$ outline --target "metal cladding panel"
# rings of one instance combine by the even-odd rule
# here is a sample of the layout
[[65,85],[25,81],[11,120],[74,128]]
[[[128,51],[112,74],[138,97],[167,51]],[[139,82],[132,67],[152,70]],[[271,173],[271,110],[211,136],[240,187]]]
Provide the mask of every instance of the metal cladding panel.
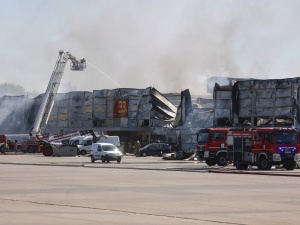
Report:
[[114,89],[112,90],[108,90],[107,93],[107,97],[111,97],[120,96],[120,89]]
[[69,108],[67,107],[59,107],[58,110],[58,112],[56,113],[61,114],[67,114],[69,112]]
[[136,127],[137,127],[137,120],[134,118],[129,118],[128,121],[127,126],[131,128]]
[[229,118],[230,116],[230,109],[215,109],[215,118]]
[[82,95],[77,95],[73,96],[73,98],[69,98],[69,106],[82,106],[84,103],[84,95],[82,98]]
[[90,92],[84,92],[84,98],[87,104],[88,103],[89,104],[93,102],[89,102],[93,99],[93,94]]
[[68,121],[65,120],[65,121],[58,120],[57,123],[57,128],[67,128],[68,126]]
[[128,123],[128,118],[120,118],[120,127],[127,127]]
[[106,104],[107,102],[106,98],[94,98],[93,101],[94,103],[92,104],[101,104],[99,105],[103,104]]
[[68,99],[69,93],[57,93],[55,98],[55,102],[58,102],[65,99]]
[[77,91],[73,91],[75,92],[69,92],[69,99],[79,99],[77,98],[81,99],[84,99],[85,93],[86,92]]
[[254,82],[254,80],[248,80],[246,81],[237,81],[236,83],[238,90],[251,90]]
[[151,126],[158,127],[156,126],[161,127],[166,126],[170,123],[168,122],[166,122],[161,120],[151,119]]
[[273,108],[275,105],[275,99],[256,99],[256,107],[259,108]]
[[73,128],[83,127],[83,121],[77,121],[79,120],[75,121],[70,121],[70,127]]
[[69,112],[72,113],[82,113],[83,111],[83,106],[72,106],[74,107],[69,107]]
[[151,89],[151,87],[149,87],[143,90],[142,91],[142,96],[146,95],[150,95]]
[[237,101],[239,102],[239,106],[240,110],[242,108],[248,108],[246,109],[250,110],[248,109],[252,107],[252,100],[250,99],[245,99]]
[[276,108],[275,111],[275,116],[279,117],[281,116],[285,116],[292,117],[292,111],[291,107],[279,107],[281,108]]
[[87,128],[92,128],[93,126],[93,121],[91,120],[84,120],[86,121],[82,121],[82,127]]
[[255,80],[253,87],[255,89],[260,89],[264,90],[269,89],[275,89],[277,86],[277,80]]
[[252,92],[248,90],[241,90],[243,91],[239,91],[239,95],[238,98],[241,99],[245,99],[252,98]]
[[57,122],[56,120],[54,124],[54,121],[51,121],[50,123],[49,121],[44,132],[46,133],[50,133],[54,134],[52,133],[57,133]]
[[58,115],[51,114],[49,117],[48,122],[49,124],[50,121],[54,121],[58,120]]
[[58,102],[57,101],[57,106],[62,107],[66,107],[70,104],[69,103],[68,99],[64,99],[62,100]]
[[141,111],[137,112],[137,120],[141,120],[145,118],[149,118],[149,112],[145,111]]
[[128,117],[131,118],[136,118],[137,114],[137,112],[135,111],[133,112],[128,112]]
[[113,127],[113,119],[106,119],[106,127]]
[[95,98],[101,97],[106,98],[108,90],[107,89],[105,90],[94,90],[92,96]]
[[293,92],[292,93],[292,88],[286,88],[284,89],[277,89],[276,92],[276,98],[281,97],[291,97]]
[[213,118],[209,118],[204,120],[199,120],[193,121],[192,126],[195,127],[208,128],[213,126]]
[[108,101],[107,104],[107,116],[108,118],[112,118],[113,117],[114,107],[114,101]]
[[95,113],[102,112],[106,113],[107,107],[106,105],[94,105],[94,111]]
[[59,110],[58,111],[59,107],[55,105],[54,105],[51,111],[50,117],[52,115],[57,115]]
[[100,119],[106,119],[106,112],[101,113],[97,112],[94,112],[93,114],[95,118]]
[[232,96],[231,91],[216,91],[215,95],[216,93],[216,99],[226,99],[231,100],[231,94]]
[[69,115],[69,119],[71,122],[74,121],[81,121],[82,119],[82,113],[70,113]]
[[250,110],[252,108],[240,108],[239,113],[239,117],[243,118],[248,117],[252,116],[251,115]]
[[145,111],[149,112],[152,108],[152,104],[148,103],[149,104],[140,104],[139,107],[139,111]]
[[217,99],[216,101],[215,108],[218,109],[230,109],[231,107],[231,100],[221,100]]
[[258,90],[254,91],[256,92],[256,98],[265,98],[263,99],[274,98],[276,95],[276,89],[269,89],[265,90]]
[[292,101],[293,101],[291,96],[289,97],[276,98],[275,101],[275,107],[288,107],[292,106]]
[[148,96],[143,96],[140,101],[140,104],[149,104],[151,100],[151,96],[150,95]]
[[257,111],[253,113],[254,116],[261,117],[270,117],[274,116],[275,112],[274,109],[276,108],[264,108],[266,107],[261,108],[257,107],[256,110]]
[[138,111],[139,103],[139,101],[135,101],[129,100],[128,111]]
[[300,82],[298,80],[298,78],[289,78],[287,79],[281,79],[277,80],[277,88],[289,88],[293,86],[293,84]]
[[92,113],[93,112],[93,108],[92,105],[85,105],[83,108],[83,112],[86,113]]
[[82,113],[82,120],[85,121],[92,120],[92,113]]
[[121,90],[121,95],[124,96],[142,96],[144,89],[128,89],[124,88],[122,89]]
[[67,120],[68,118],[68,114],[62,113],[57,115],[57,119],[60,121],[61,120]]

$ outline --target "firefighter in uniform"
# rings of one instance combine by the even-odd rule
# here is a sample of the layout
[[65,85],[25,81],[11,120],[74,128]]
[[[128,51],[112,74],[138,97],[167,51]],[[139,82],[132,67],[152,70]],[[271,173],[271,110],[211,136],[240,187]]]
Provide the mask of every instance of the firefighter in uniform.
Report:
[[136,157],[139,157],[140,155],[140,148],[141,146],[139,141],[137,141],[135,147],[135,153]]
[[3,144],[1,149],[3,154],[6,155],[6,151],[10,150],[9,149],[9,145],[8,147],[7,141],[5,141],[4,144]]

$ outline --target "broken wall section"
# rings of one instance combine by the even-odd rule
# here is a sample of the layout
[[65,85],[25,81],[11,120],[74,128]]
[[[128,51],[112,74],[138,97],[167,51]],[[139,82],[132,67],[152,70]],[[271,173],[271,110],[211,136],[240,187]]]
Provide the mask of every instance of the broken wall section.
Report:
[[30,112],[32,107],[34,103],[34,99],[25,97],[26,96],[23,95],[19,96],[4,96],[0,98],[0,123],[1,133],[10,134],[28,134],[31,128],[29,122],[28,124],[28,120],[30,116]]
[[234,85],[232,95],[232,103],[233,119],[235,124],[242,124],[248,121],[254,126],[292,126],[295,120],[299,125],[299,78],[291,78],[289,79],[257,80],[239,81]]

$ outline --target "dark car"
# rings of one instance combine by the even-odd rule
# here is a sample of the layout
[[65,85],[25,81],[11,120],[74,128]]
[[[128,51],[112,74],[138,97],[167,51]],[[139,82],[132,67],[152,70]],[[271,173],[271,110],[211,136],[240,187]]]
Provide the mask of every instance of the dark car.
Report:
[[165,143],[151,143],[153,144],[149,144],[144,147],[140,149],[140,156],[153,156],[157,155],[160,156],[165,153],[170,153],[170,145]]

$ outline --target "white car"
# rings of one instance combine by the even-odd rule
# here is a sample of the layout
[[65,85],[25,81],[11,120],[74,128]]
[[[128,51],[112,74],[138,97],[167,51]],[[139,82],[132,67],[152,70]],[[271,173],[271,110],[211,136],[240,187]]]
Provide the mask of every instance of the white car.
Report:
[[120,163],[123,156],[122,152],[113,144],[109,143],[94,143],[92,144],[91,155],[91,162],[95,162],[96,160],[100,160],[103,162],[108,161],[106,162],[112,161],[116,161],[119,163]]

